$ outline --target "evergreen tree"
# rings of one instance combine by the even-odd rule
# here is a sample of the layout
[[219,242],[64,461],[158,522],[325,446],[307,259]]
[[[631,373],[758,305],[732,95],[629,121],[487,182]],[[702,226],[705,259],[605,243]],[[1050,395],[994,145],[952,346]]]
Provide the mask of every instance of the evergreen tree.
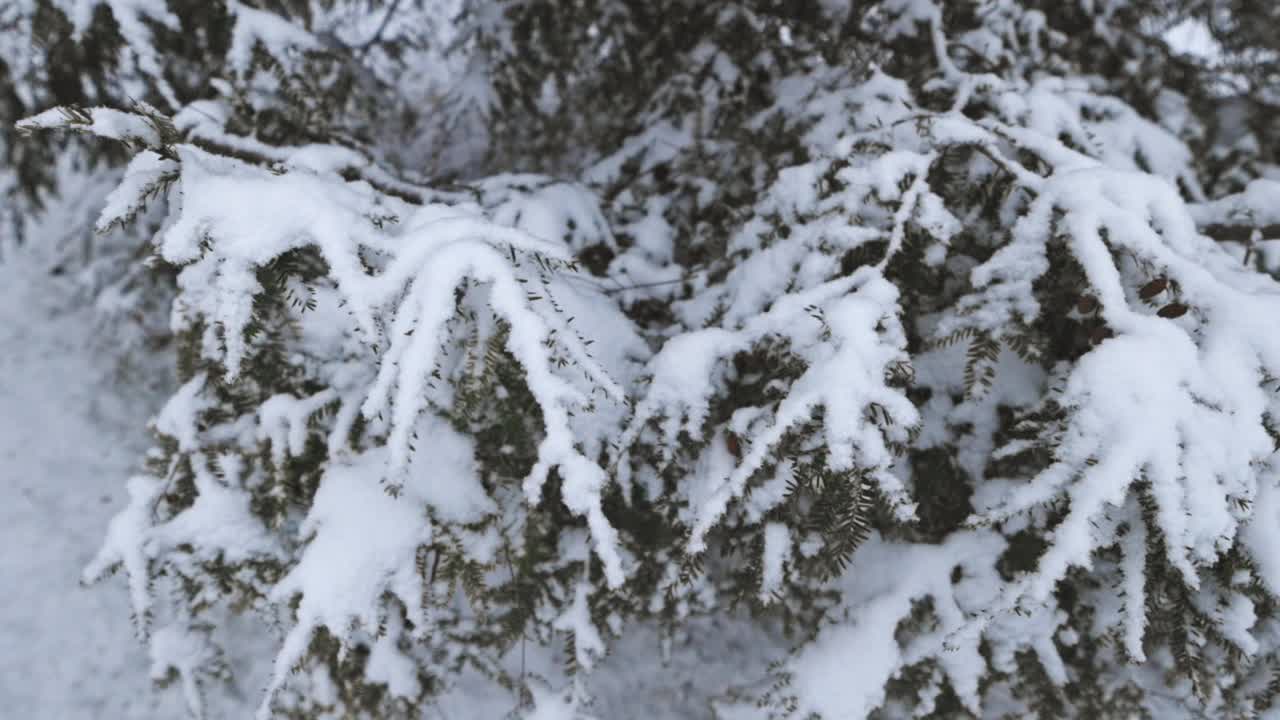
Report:
[[[173,286],[138,291],[139,301],[168,304],[178,388],[155,419],[156,443],[85,579],[124,568],[140,636],[199,717],[207,688],[230,673],[221,638],[230,614],[248,612],[283,631],[260,717],[420,717],[461,672],[480,672],[510,692],[515,717],[589,717],[593,666],[628,629],[654,623],[666,636],[738,608],[792,645],[763,678],[716,690],[721,717],[1258,717],[1276,711],[1280,527],[1278,298],[1272,228],[1280,221],[1274,147],[1223,142],[1221,68],[1174,52],[1159,32],[1187,16],[1239,28],[1252,10],[1176,2],[630,0],[291,1],[39,0],[6,5],[0,19],[39,43],[38,61],[2,45],[3,109],[29,138],[4,138],[14,190],[35,202],[56,183],[55,158],[74,156],[117,170],[95,228],[113,238],[149,238],[117,274],[148,267]],[[563,644],[564,672],[538,679],[511,663],[526,644]],[[116,142],[74,144],[58,128]],[[1243,49],[1262,52],[1270,38],[1241,35]]]

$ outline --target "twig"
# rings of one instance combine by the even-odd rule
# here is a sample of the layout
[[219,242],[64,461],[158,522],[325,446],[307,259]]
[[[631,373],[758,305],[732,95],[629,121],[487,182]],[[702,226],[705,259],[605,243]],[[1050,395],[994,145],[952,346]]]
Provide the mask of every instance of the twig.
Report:
[[388,26],[391,19],[397,10],[401,0],[393,0],[375,33],[371,38],[360,47],[359,54],[360,59],[364,58],[373,45],[380,41],[382,35]]
[[175,456],[172,461],[165,481],[165,485],[161,493],[158,494],[152,504],[151,513],[152,520],[157,519],[158,505],[165,497],[169,492],[176,474],[179,458]]

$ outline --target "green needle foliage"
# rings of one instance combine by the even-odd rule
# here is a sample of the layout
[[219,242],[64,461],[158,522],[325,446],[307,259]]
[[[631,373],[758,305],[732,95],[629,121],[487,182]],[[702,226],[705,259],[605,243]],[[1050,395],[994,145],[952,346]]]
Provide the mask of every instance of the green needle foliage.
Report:
[[[43,241],[55,199],[82,183],[102,214],[73,221],[86,244],[73,263],[153,341],[138,351],[170,355],[179,387],[154,421],[156,442],[86,579],[126,571],[138,632],[151,646],[156,675],[180,685],[194,717],[232,672],[225,649],[230,614],[251,614],[282,634],[259,717],[424,717],[462,676],[479,675],[501,688],[512,717],[589,717],[593,671],[621,635],[655,627],[664,639],[733,614],[791,650],[734,687],[705,688],[721,717],[1263,717],[1278,712],[1280,476],[1276,475],[1279,271],[1273,40],[1260,31],[1269,13],[1248,3],[963,1],[447,0],[222,2],[22,0],[0,4],[0,186],[6,244]],[[1166,39],[1177,23],[1205,26],[1211,45],[1189,54]],[[529,667],[530,647],[558,662]]]

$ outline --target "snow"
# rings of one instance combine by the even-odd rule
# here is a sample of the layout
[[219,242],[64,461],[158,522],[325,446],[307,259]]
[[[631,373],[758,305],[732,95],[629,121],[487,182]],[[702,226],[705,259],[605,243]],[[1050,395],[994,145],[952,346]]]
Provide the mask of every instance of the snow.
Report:
[[403,621],[398,614],[392,613],[386,617],[386,633],[375,639],[371,648],[365,673],[370,682],[386,685],[388,691],[393,697],[410,698],[417,697],[421,691],[417,664],[397,647],[398,639],[403,631]]
[[138,70],[153,81],[161,94],[171,107],[176,108],[179,104],[173,91],[165,79],[163,62],[153,43],[153,35],[148,23],[153,23],[172,31],[181,31],[181,23],[163,0],[58,0],[55,4],[63,10],[72,22],[76,39],[89,29],[95,9],[103,5],[107,6],[119,28],[120,34],[124,40],[126,57],[131,57]]
[[1277,530],[1280,529],[1280,476],[1276,476],[1276,468],[1269,464],[1266,469],[1267,478],[1259,484],[1258,492],[1254,500],[1255,508],[1253,516],[1242,530],[1241,537],[1256,563],[1259,580],[1274,594],[1280,595],[1280,557],[1272,551],[1280,540]]
[[1221,627],[1225,637],[1247,655],[1252,655],[1259,651],[1260,645],[1252,630],[1257,620],[1254,602],[1243,594],[1233,593],[1228,605],[1221,607],[1215,607],[1212,613]]
[[[370,17],[339,28],[343,8],[320,10],[305,23],[229,1],[234,24],[223,78],[206,78],[216,95],[179,109],[158,62],[152,30],[182,25],[159,0],[89,0],[64,4],[79,35],[97,6],[108,5],[128,45],[122,74],[168,102],[183,143],[153,109],[51,109],[19,123],[22,131],[68,127],[139,149],[96,223],[111,232],[170,187],[153,249],[179,271],[171,330],[204,329],[196,348],[207,367],[175,389],[152,423],[165,448],[179,451],[166,468],[109,467],[129,492],[83,575],[90,582],[121,568],[139,633],[148,640],[153,678],[176,678],[189,713],[206,713],[206,686],[223,678],[225,648],[243,647],[207,570],[228,562],[254,620],[281,629],[272,668],[245,674],[268,685],[228,714],[270,716],[278,703],[336,702],[340,690],[322,670],[304,667],[316,632],[370,649],[364,677],[400,699],[418,700],[422,672],[448,679],[429,711],[445,717],[500,716],[515,700],[486,686],[455,645],[483,617],[483,602],[426,572],[428,554],[474,563],[485,582],[517,579],[508,551],[523,552],[544,496],[553,492],[581,525],[559,531],[529,633],[492,661],[533,695],[526,713],[543,719],[663,711],[721,691],[719,713],[740,718],[773,710],[841,718],[935,709],[945,685],[974,716],[1018,706],[1012,674],[1029,651],[1053,686],[1077,682],[1081,653],[1058,653],[1087,635],[1098,666],[1163,702],[1189,703],[1188,683],[1156,677],[1173,664],[1167,638],[1152,643],[1150,567],[1166,563],[1227,652],[1192,633],[1220,692],[1262,670],[1280,635],[1258,588],[1280,589],[1275,553],[1280,506],[1270,422],[1280,411],[1271,386],[1280,374],[1280,285],[1202,233],[1224,225],[1253,230],[1249,245],[1271,270],[1280,183],[1256,178],[1235,196],[1207,198],[1187,139],[1200,133],[1185,96],[1163,91],[1160,123],[1106,93],[1111,79],[1072,75],[1046,13],[991,2],[964,34],[948,37],[949,14],[937,0],[888,0],[866,16],[865,36],[918,40],[926,67],[904,82],[874,67],[859,80],[813,56],[783,60],[766,51],[746,64],[708,38],[683,55],[700,72],[678,75],[612,149],[575,149],[576,178],[504,172],[459,191],[432,190],[380,167],[390,149],[317,144],[282,147],[232,131],[231,103],[272,89],[251,58],[263,49],[289,74],[309,51],[369,34]],[[738,531],[751,538],[746,595],[777,609],[829,540],[790,521],[808,511],[795,452],[816,458],[835,477],[875,483],[877,532],[857,550],[809,641],[782,651],[766,626],[727,631],[714,647],[746,646],[728,680],[617,710],[620,693],[716,654],[688,645],[732,624],[715,605],[736,579],[730,559],[689,580],[683,563]],[[464,386],[492,382],[478,367],[511,360],[531,403],[536,449],[527,475],[510,478],[481,465]],[[493,4],[478,11],[451,89],[423,92],[460,128],[506,111],[492,64],[516,46]],[[794,167],[747,167],[745,208],[714,165],[735,160],[721,105],[733,84],[750,81],[774,106],[740,121],[745,132],[794,131]],[[908,446],[940,452],[962,472],[970,526],[926,541],[923,465],[900,458]],[[316,253],[326,276],[287,282],[307,303],[277,339],[254,334],[261,269],[285,256]],[[605,509],[615,480],[634,511],[637,495],[676,523],[670,547],[636,553],[638,533]],[[264,521],[250,498],[285,491],[275,470],[321,451],[314,498]],[[254,352],[280,338],[299,385],[254,388]],[[68,378],[101,378],[106,368],[68,356],[38,374],[59,403],[80,392]],[[1025,529],[1048,541],[1029,571],[1009,577],[995,566],[1009,536]],[[1116,4],[1082,4],[1097,40],[1123,47]],[[1062,320],[1089,339],[1039,365],[1046,325]],[[672,623],[638,630],[606,604],[618,594]],[[538,101],[546,113],[567,108],[576,78],[547,78]],[[64,326],[14,315],[20,369],[36,364],[21,335]],[[621,308],[643,300],[671,311],[642,333]],[[887,698],[888,683],[909,667],[924,673],[913,698]],[[1,605],[0,627],[25,640],[31,608]],[[251,408],[227,407],[226,382],[265,391]],[[1077,297],[1050,303],[1064,265],[1081,273]],[[601,277],[576,269],[574,259],[593,249],[613,258]],[[40,478],[51,462],[37,446],[14,446]],[[743,371],[764,348],[779,353],[785,367]],[[1250,556],[1228,579],[1210,570],[1239,549]],[[19,517],[19,541],[62,532]],[[760,18],[727,8],[719,19],[773,32]],[[1073,569],[1094,581],[1072,587],[1078,604],[1058,606]],[[921,292],[894,274],[917,272],[940,283]],[[732,389],[760,382],[764,399],[739,402]],[[371,36],[413,28],[392,20],[396,2]],[[786,47],[805,47],[806,29],[782,27]],[[129,307],[130,293],[101,294],[98,307]],[[508,403],[508,387],[483,387],[483,402]],[[692,111],[666,105],[664,93],[690,93]],[[39,397],[0,386],[23,411]],[[388,80],[376,59],[358,85]],[[163,498],[179,480],[195,490],[180,501]],[[907,349],[961,337],[970,347]],[[645,597],[626,597],[632,580],[652,584]],[[487,136],[440,154],[474,153]],[[608,62],[614,37],[589,49]],[[668,172],[681,173],[678,192],[662,189]],[[50,426],[68,413],[34,410]],[[12,421],[14,436],[44,440]]]
[[146,204],[149,197],[158,193],[164,181],[176,177],[177,165],[172,161],[163,158],[153,151],[148,150],[140,153],[131,160],[118,187],[108,195],[95,227],[98,232],[106,232],[115,225],[124,223],[135,217]]
[[289,395],[275,395],[264,401],[258,409],[259,421],[258,438],[270,441],[273,460],[277,466],[282,466],[287,456],[299,456],[304,453],[307,434],[307,425],[311,416],[325,406],[337,399],[337,393],[330,388],[302,400]]
[[[1147,660],[1142,641],[1146,627],[1146,591],[1147,533],[1144,519],[1136,512],[1131,512],[1129,516],[1130,528],[1121,541],[1123,556],[1122,564],[1124,607],[1125,611],[1124,644],[1125,650],[1134,661],[1141,662]],[[1128,505],[1134,507],[1136,502]]]
[[[159,250],[169,262],[186,263],[179,281],[189,313],[205,316],[220,327],[226,349],[221,358],[231,379],[237,377],[248,349],[245,332],[252,315],[252,296],[261,290],[253,271],[289,249],[316,246],[327,262],[337,288],[367,342],[389,344],[379,372],[360,410],[370,420],[390,409],[388,471],[392,485],[401,484],[410,461],[413,427],[425,407],[429,377],[440,358],[438,340],[455,311],[454,289],[469,278],[487,286],[487,304],[510,324],[507,347],[526,370],[530,389],[542,408],[546,430],[537,462],[524,484],[530,503],[536,503],[548,472],[558,466],[564,479],[565,506],[587,518],[610,585],[621,585],[624,575],[615,532],[599,508],[605,472],[575,448],[575,429],[570,410],[585,405],[590,389],[553,371],[555,346],[563,347],[589,380],[619,404],[624,394],[613,376],[626,371],[626,356],[644,354],[643,344],[623,324],[613,323],[607,335],[611,369],[603,368],[565,317],[581,317],[587,330],[601,330],[618,313],[577,299],[584,291],[542,278],[535,292],[516,254],[533,254],[525,262],[537,266],[568,258],[560,228],[569,223],[587,231],[590,208],[577,210],[562,221],[533,216],[516,208],[499,209],[495,222],[466,207],[425,206],[412,211],[394,204],[386,208],[365,183],[349,183],[301,170],[279,176],[180,145],[182,202],[178,218],[163,232]],[[368,248],[393,257],[378,276],[364,272],[360,252]],[[369,220],[389,213],[408,215],[404,223],[384,231]],[[262,418],[268,435],[279,430],[279,409],[272,403]],[[377,328],[389,326],[391,331],[385,340]],[[529,232],[552,233],[542,239]]]
[[177,441],[179,449],[186,451],[194,451],[198,449],[198,414],[210,406],[210,401],[202,396],[206,383],[206,375],[200,372],[180,387],[167,401],[154,420],[154,425],[157,431],[172,438]]
[[[417,547],[430,544],[432,532],[425,510],[411,485],[401,497],[392,497],[377,479],[385,463],[384,452],[373,451],[330,466],[324,476],[300,533],[310,539],[298,563],[272,590],[271,600],[285,603],[300,595],[294,627],[287,634],[275,662],[275,671],[257,715],[265,720],[271,716],[271,701],[286,681],[290,670],[303,659],[313,632],[323,627],[340,640],[347,641],[355,630],[375,631],[382,615],[383,593],[391,593],[404,605],[411,619],[425,632],[424,586],[415,569]],[[450,470],[446,467],[443,480],[447,481]]]
[[420,422],[417,431],[420,437],[426,438],[424,453],[418,460],[416,473],[428,473],[432,476],[430,480],[418,484],[416,490],[435,516],[446,522],[467,525],[477,523],[497,511],[497,506],[478,481],[471,439],[455,431],[437,416],[425,415]]
[[1280,223],[1280,181],[1260,177],[1249,182],[1244,191],[1207,202],[1191,205],[1189,209],[1197,224],[1202,227],[1215,224],[1228,225],[1244,224],[1259,227]]
[[764,547],[762,555],[762,569],[760,593],[761,599],[767,602],[772,594],[780,590],[787,561],[791,551],[791,537],[789,529],[784,524],[774,522],[766,524],[764,534]]
[[[192,505],[164,523],[149,529],[140,545],[150,556],[164,555],[182,546],[194,547],[193,556],[200,560],[219,560],[229,563],[266,559],[284,559],[283,550],[261,521],[250,512],[250,499],[243,487],[244,479],[236,466],[237,456],[227,455],[215,460],[221,471],[221,477],[216,477],[210,460],[203,455],[192,455],[195,485],[198,495]],[[145,505],[143,509],[150,510],[150,505]]]
[[[575,252],[597,243],[616,249],[616,243],[594,193],[581,185],[556,181],[550,178],[526,175],[501,175],[483,179],[478,185],[483,204],[487,206],[494,222],[522,230],[533,236],[553,243],[562,242]],[[492,196],[496,201],[486,202]]]
[[606,647],[599,631],[591,619],[588,598],[591,586],[585,579],[576,584],[573,600],[553,624],[553,628],[573,633],[573,645],[576,663],[582,671],[590,671],[598,658],[604,655]]
[[238,73],[244,74],[249,68],[255,47],[260,47],[275,58],[287,58],[290,50],[319,50],[320,43],[296,24],[276,14],[244,5],[233,0],[227,3],[229,13],[234,16],[234,27],[227,58],[231,68]]
[[176,672],[180,678],[182,694],[189,714],[198,720],[203,720],[205,713],[202,687],[198,678],[212,664],[218,661],[204,640],[180,625],[168,625],[157,630],[152,636],[150,645],[151,679],[155,682],[164,682],[171,672]]
[[[91,310],[67,304],[69,289],[49,281],[42,264],[22,253],[13,253],[0,267],[0,540],[5,550],[0,556],[0,647],[20,651],[0,654],[0,692],[7,715],[75,720],[107,717],[134,720],[181,716],[181,698],[151,692],[144,649],[131,634],[128,593],[119,586],[87,590],[78,585],[81,569],[89,562],[107,530],[108,520],[125,504],[124,484],[146,444],[145,417],[158,403],[113,391],[109,376],[89,342],[96,322]],[[28,281],[32,275],[46,278],[38,287]]]
[[144,546],[148,530],[151,524],[150,511],[163,487],[154,478],[139,475],[128,482],[129,506],[111,519],[102,547],[97,554],[84,569],[82,580],[86,584],[98,581],[122,566],[127,573],[134,623],[143,639],[148,634],[152,600],[148,579],[150,564]]
[[[203,692],[207,718],[250,717],[271,670],[259,662],[273,642],[257,619],[234,624],[235,652],[221,659],[231,667],[239,692],[223,699],[219,679],[192,673],[210,650],[204,640],[178,624],[162,623],[152,628],[150,644],[143,647],[131,633],[128,591],[115,581],[84,589],[77,581],[108,529],[126,500],[125,483],[146,445],[145,418],[160,402],[111,382],[99,355],[88,343],[98,322],[89,308],[69,306],[57,284],[34,286],[25,279],[43,267],[18,253],[0,265],[0,362],[9,383],[0,378],[0,494],[4,517],[0,533],[9,552],[0,553],[0,576],[7,590],[0,598],[0,646],[25,648],[22,654],[6,653],[0,665],[0,692],[7,714],[67,720],[181,718],[189,709],[188,694]],[[747,675],[759,675],[780,647],[746,623],[711,619],[694,625],[676,643],[667,663],[659,662],[658,629],[640,626],[609,642],[614,651],[600,660],[591,677],[595,713],[621,719],[706,718],[710,696]],[[467,674],[428,711],[427,717],[462,720],[501,716],[513,708],[515,700],[483,678]],[[416,682],[399,650],[377,641],[370,656],[369,679],[396,683],[392,691],[411,696]],[[392,501],[376,483],[361,497],[399,512],[407,495]],[[560,662],[554,650],[527,659],[547,677],[553,677]],[[178,691],[154,689],[151,677],[166,675],[171,667],[180,672]],[[445,477],[431,474],[417,489],[429,500]],[[464,446],[444,440],[436,449],[453,458]],[[553,696],[568,702],[558,691],[544,690],[551,710]],[[138,491],[147,492],[149,478],[132,481]],[[374,521],[375,531],[383,528],[386,518]]]
[[[905,438],[906,429],[918,424],[918,415],[913,405],[899,392],[884,385],[889,363],[904,360],[905,339],[896,317],[897,290],[875,271],[865,267],[848,280],[857,289],[853,294],[820,304],[802,304],[799,297],[782,299],[735,339],[738,347],[746,347],[767,332],[791,334],[794,346],[802,347],[829,334],[833,341],[820,340],[813,348],[808,369],[793,383],[785,399],[779,404],[771,425],[750,438],[741,461],[726,478],[711,480],[718,485],[705,501],[695,506],[696,517],[689,546],[694,553],[704,550],[706,536],[726,511],[731,500],[743,495],[748,479],[770,459],[774,448],[794,425],[808,420],[816,408],[825,408],[824,431],[832,468],[843,470],[859,467],[869,468],[889,503],[901,517],[910,517],[913,507],[899,481],[888,470],[894,460],[885,442],[896,437]],[[695,362],[694,355],[678,351],[683,362],[702,367],[734,346],[722,344]],[[884,412],[875,422],[867,422],[866,408],[874,404]],[[665,389],[672,381],[660,374],[650,386]],[[818,308],[819,322],[799,320],[811,314]],[[642,404],[636,422],[648,421]],[[709,390],[699,390],[695,396],[706,396]]]
[[[56,107],[19,121],[15,126],[20,130],[28,131],[66,127],[87,133],[128,143],[136,143],[148,147],[160,145],[162,141],[158,130],[141,115],[105,107],[93,107],[81,110]],[[150,155],[139,161],[142,166],[155,164]]]
[[[964,591],[972,585],[991,582],[989,578],[967,578],[958,586],[952,586],[952,572],[957,566],[971,572],[989,568],[989,558],[998,553],[1004,542],[992,533],[956,534],[941,546],[893,544],[876,538],[867,541],[851,563],[856,570],[843,585],[844,597],[839,621],[821,630],[817,640],[788,662],[786,669],[793,681],[787,691],[795,693],[798,715],[819,714],[824,717],[862,718],[884,701],[885,684],[901,667],[931,656],[938,660],[967,709],[978,714],[977,686],[983,665],[976,642],[949,649],[943,647],[943,638],[960,628],[965,618]],[[894,635],[900,621],[911,615],[912,602],[931,597],[940,627],[902,649]],[[911,567],[909,576],[900,570]]]
[[1163,38],[1174,50],[1201,58],[1209,62],[1216,62],[1220,60],[1223,54],[1223,50],[1219,44],[1212,36],[1210,28],[1199,18],[1190,17],[1182,20],[1164,32]]
[[[1026,493],[1050,493],[1088,460],[1093,467],[1071,491],[1073,512],[1055,534],[1055,547],[1041,562],[1047,573],[1035,596],[1042,597],[1070,563],[1084,563],[1091,544],[1087,520],[1105,504],[1120,504],[1125,489],[1143,468],[1152,480],[1165,532],[1178,539],[1169,544],[1170,561],[1194,584],[1194,572],[1182,548],[1192,548],[1199,559],[1211,559],[1236,525],[1228,504],[1229,496],[1251,497],[1250,465],[1270,453],[1271,446],[1260,423],[1261,410],[1238,381],[1256,377],[1256,361],[1267,363],[1272,350],[1243,323],[1233,327],[1224,324],[1198,344],[1177,323],[1132,311],[1109,253],[1098,234],[1106,226],[1117,243],[1177,271],[1188,290],[1207,306],[1231,295],[1226,278],[1237,273],[1205,239],[1195,234],[1190,220],[1166,184],[1108,170],[1077,170],[1052,179],[1015,235],[1018,240],[974,272],[975,284],[984,285],[999,271],[1021,284],[1045,267],[1042,260],[1015,260],[1017,253],[1034,255],[1033,237],[1044,235],[1043,208],[1056,204],[1065,213],[1075,252],[1100,299],[1103,316],[1122,335],[1100,345],[1081,360],[1068,382],[1064,404],[1077,409],[1075,426],[1056,453],[1059,462],[1003,504],[1010,509],[1044,501]],[[1212,465],[1226,481],[1224,490],[1207,483],[1181,484],[1179,471],[1198,478]],[[1212,443],[1185,443],[1190,428]],[[1162,232],[1158,235],[1140,217],[1150,214]],[[1197,509],[1191,525],[1183,519],[1188,507]],[[1005,283],[994,286],[1004,291],[1012,289]]]

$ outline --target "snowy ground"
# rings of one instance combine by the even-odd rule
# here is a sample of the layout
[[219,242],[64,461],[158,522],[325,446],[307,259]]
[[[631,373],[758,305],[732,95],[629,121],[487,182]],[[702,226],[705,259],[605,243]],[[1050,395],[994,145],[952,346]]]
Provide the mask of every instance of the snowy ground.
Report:
[[[145,650],[132,633],[124,583],[117,577],[89,589],[79,586],[80,571],[96,551],[110,517],[124,502],[124,482],[136,468],[148,440],[144,425],[160,398],[113,380],[113,362],[94,341],[98,321],[85,303],[74,300],[67,280],[50,277],[40,259],[21,254],[0,265],[0,717],[45,720],[135,720],[185,717],[177,690],[155,691],[149,678]],[[711,717],[708,695],[761,676],[776,648],[739,624],[718,619],[679,638],[668,663],[660,663],[657,633],[642,628],[621,639],[590,681],[598,700],[593,713],[610,720]],[[240,678],[232,698],[216,693],[213,717],[246,718],[258,699],[255,689],[270,655],[259,628],[257,649],[232,648],[231,662]],[[437,717],[461,720],[499,718],[512,708],[510,697],[476,678],[466,678],[441,701]],[[530,670],[553,676],[559,660],[554,652],[530,651]]]
[[95,552],[109,518],[124,501],[123,480],[135,466],[145,440],[144,421],[150,403],[138,397],[127,402],[110,388],[108,372],[99,366],[88,340],[94,319],[88,309],[74,307],[54,286],[55,278],[31,282],[41,267],[27,259],[0,266],[0,650],[0,716],[51,720],[161,718],[180,716],[174,696],[151,693],[143,647],[132,637],[124,588],[118,584],[86,589],[78,586],[79,571]]

